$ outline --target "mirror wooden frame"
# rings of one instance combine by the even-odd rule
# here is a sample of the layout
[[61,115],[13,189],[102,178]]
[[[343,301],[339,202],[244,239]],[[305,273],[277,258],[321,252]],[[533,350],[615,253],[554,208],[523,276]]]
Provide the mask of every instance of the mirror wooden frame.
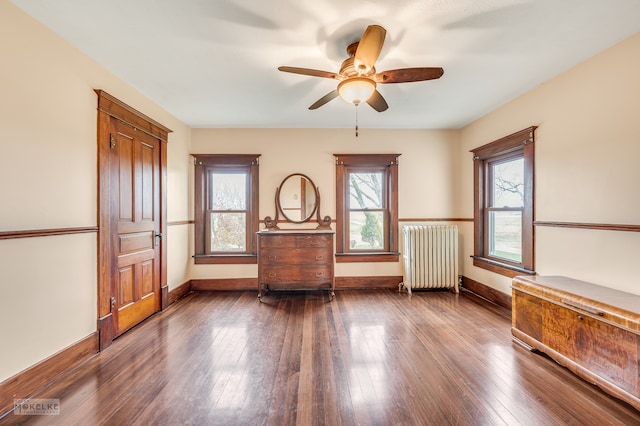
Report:
[[[315,213],[316,217],[317,225],[316,229],[331,229],[331,224],[332,220],[330,216],[320,217],[320,193],[318,188],[313,181],[313,180],[304,174],[300,173],[292,173],[284,178],[276,190],[275,201],[276,213],[273,219],[269,216],[265,217],[264,222],[267,230],[279,230],[278,224],[281,214],[287,222],[291,223],[300,224],[310,221]],[[315,195],[315,200],[314,207],[308,215],[300,220],[293,220],[286,215],[281,204],[280,195],[283,187],[288,180],[289,179],[296,176],[298,176],[307,180],[312,188]]]

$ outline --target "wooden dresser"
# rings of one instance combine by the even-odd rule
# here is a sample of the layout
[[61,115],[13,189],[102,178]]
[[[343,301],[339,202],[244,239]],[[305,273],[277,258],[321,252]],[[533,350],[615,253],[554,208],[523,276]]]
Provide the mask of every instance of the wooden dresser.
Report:
[[598,386],[606,392],[630,404],[640,411],[640,372],[639,368],[640,342],[640,296],[560,276],[539,276],[535,277],[514,277],[512,285],[512,334],[516,339],[546,354],[581,377]]
[[328,289],[330,300],[334,297],[335,282],[334,273],[334,247],[333,238],[336,231],[330,230],[266,230],[257,232],[258,240],[258,298],[262,300],[263,292],[267,292],[271,289]]

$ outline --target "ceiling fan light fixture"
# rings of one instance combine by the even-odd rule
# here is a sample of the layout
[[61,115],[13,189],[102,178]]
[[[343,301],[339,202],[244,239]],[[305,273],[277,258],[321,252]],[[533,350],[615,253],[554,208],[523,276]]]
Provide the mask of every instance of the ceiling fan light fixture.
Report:
[[373,94],[376,88],[376,83],[369,78],[363,77],[353,77],[344,80],[339,83],[337,89],[340,96],[349,103],[356,105],[362,102],[366,102]]
[[439,67],[417,67],[387,70],[380,72],[376,72],[375,64],[382,50],[386,31],[381,25],[369,25],[359,41],[350,44],[347,48],[348,57],[342,63],[338,73],[306,68],[283,66],[278,67],[279,71],[316,77],[338,80],[337,88],[331,91],[310,106],[308,110],[314,110],[324,105],[339,96],[352,105],[357,106],[364,101],[377,112],[382,112],[387,110],[389,106],[380,92],[376,90],[377,84],[403,83],[439,79],[443,74],[443,69]]

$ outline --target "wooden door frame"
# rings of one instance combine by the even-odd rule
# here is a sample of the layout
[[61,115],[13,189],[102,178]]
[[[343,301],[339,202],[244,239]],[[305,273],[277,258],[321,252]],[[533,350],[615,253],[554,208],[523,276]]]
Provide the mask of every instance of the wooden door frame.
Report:
[[[112,260],[110,206],[110,194],[113,188],[110,181],[109,164],[109,155],[111,147],[110,128],[111,117],[121,121],[160,140],[160,178],[159,187],[160,201],[159,223],[161,235],[166,236],[167,226],[167,203],[166,199],[167,179],[167,150],[168,134],[172,131],[104,91],[96,89],[98,97],[97,141],[98,165],[98,236],[97,259],[98,274],[97,279],[98,288],[97,297],[98,307],[97,329],[99,336],[99,346],[100,350],[107,348],[116,336],[116,329],[113,319],[111,303]],[[164,309],[168,306],[167,261],[166,238],[162,237],[160,243],[160,295],[161,300],[160,309]]]

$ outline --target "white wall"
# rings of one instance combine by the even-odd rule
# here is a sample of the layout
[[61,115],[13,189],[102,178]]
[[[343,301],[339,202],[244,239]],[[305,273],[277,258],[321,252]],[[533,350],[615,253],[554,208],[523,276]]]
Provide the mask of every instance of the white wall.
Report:
[[[192,129],[192,154],[215,153],[260,154],[260,218],[276,215],[274,199],[276,188],[287,175],[297,172],[308,175],[321,190],[321,216],[329,215],[335,219],[335,162],[334,153],[401,153],[399,160],[399,218],[450,218],[455,216],[455,200],[454,193],[457,181],[458,131],[434,130],[397,130],[361,129],[356,139],[353,129]],[[340,263],[336,265],[336,276],[371,276],[402,275],[400,262],[387,263]],[[191,278],[249,278],[257,276],[257,265],[194,265]]]
[[[537,125],[535,148],[535,219],[539,221],[640,225],[640,166],[640,132],[636,129],[640,104],[640,33],[601,53],[462,129],[461,144],[460,215],[473,216],[473,193],[472,158],[469,150],[532,125]],[[630,232],[556,228],[538,226],[535,230],[536,271],[541,275],[562,275],[638,294],[640,289],[635,266],[640,252],[640,232]],[[474,249],[471,244],[465,256],[464,272],[466,276],[510,294],[510,280],[474,267],[469,257]],[[472,229],[466,238],[473,239]]]
[[[175,131],[170,135],[168,169],[169,220],[188,220],[188,162],[190,129],[88,58],[9,2],[2,1],[0,7],[0,152],[0,231],[13,231],[58,228],[92,227],[97,225],[97,97],[93,89],[102,89]],[[96,233],[0,240],[0,335],[3,339],[0,354],[0,381],[5,379],[82,339],[96,331],[97,309],[97,290]],[[180,284],[188,274],[183,258],[176,256],[169,260],[170,285]],[[178,247],[187,248],[188,233],[171,228],[168,235]]]

